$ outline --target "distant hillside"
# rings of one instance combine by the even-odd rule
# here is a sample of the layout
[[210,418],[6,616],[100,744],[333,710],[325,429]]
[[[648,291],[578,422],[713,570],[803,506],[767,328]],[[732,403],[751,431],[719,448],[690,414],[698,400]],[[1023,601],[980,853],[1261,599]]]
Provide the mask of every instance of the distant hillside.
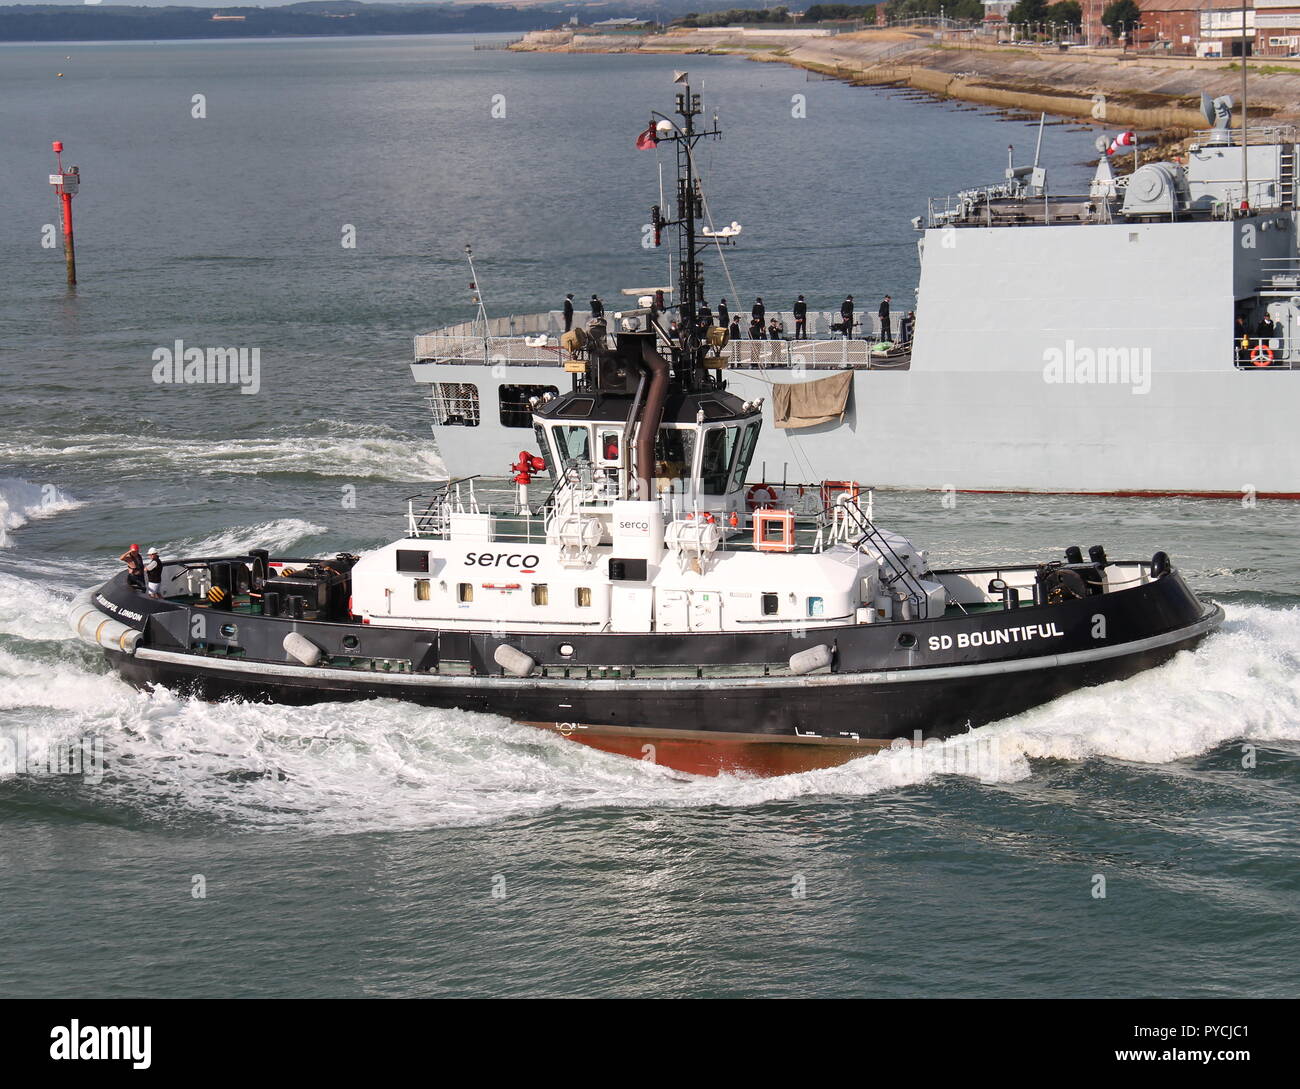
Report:
[[140,40],[293,36],[341,36],[397,34],[522,32],[557,25],[577,14],[584,23],[619,17],[668,20],[689,10],[713,10],[711,2],[688,4],[687,0],[648,2],[574,4],[444,3],[402,4],[362,3],[357,0],[308,0],[278,7],[172,7],[53,5],[32,4],[0,6],[0,41]]

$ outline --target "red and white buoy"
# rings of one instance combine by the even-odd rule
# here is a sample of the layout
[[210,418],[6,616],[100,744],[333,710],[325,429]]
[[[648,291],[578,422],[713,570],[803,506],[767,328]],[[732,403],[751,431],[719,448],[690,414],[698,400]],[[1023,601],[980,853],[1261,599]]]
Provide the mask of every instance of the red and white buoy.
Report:
[[65,259],[68,285],[75,286],[77,282],[72,212],[72,197],[78,192],[80,178],[78,166],[70,166],[66,173],[61,164],[62,142],[55,140],[52,145],[56,157],[57,173],[49,175],[49,181],[61,199]]

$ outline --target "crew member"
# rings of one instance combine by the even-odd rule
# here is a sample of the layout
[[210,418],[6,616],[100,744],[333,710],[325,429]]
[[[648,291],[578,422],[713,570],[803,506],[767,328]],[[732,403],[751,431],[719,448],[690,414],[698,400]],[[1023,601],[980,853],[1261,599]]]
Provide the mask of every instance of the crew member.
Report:
[[713,313],[706,301],[702,301],[698,313],[699,326],[706,331],[713,323]]
[[147,552],[144,564],[144,571],[148,594],[152,597],[161,597],[163,564],[160,558],[159,551],[156,547],[151,547]]
[[131,544],[128,550],[119,557],[120,561],[126,564],[128,585],[135,589],[144,591],[145,587],[144,574],[144,562],[138,544]]
[[727,327],[730,322],[730,317],[727,302],[724,296],[720,301],[717,312],[717,319],[719,327]]
[[793,307],[793,311],[795,323],[795,339],[806,339],[806,333],[807,306],[804,295],[800,294]]
[[751,316],[761,327],[765,321],[765,307],[761,297],[757,297],[751,311]]
[[890,308],[891,296],[886,295],[882,301],[879,308],[878,313],[881,325],[881,339],[887,341],[892,341],[891,331]]
[[572,329],[574,314],[573,293],[568,293],[565,297],[563,308],[564,320],[564,331],[567,332]]
[[854,308],[853,297],[850,293],[846,298],[841,305],[840,310],[843,336],[847,339],[851,339],[854,322]]
[[592,319],[599,319],[604,317],[604,310],[603,303],[596,294],[591,295],[590,310]]
[[750,339],[755,340],[766,339],[766,335],[765,328],[760,317],[756,313],[751,320],[749,331]]
[[900,339],[902,343],[908,344],[913,340],[915,327],[915,312],[910,310],[900,323]]
[[728,335],[730,340],[735,341],[741,339],[742,333],[739,318],[738,316],[732,316],[728,330]]

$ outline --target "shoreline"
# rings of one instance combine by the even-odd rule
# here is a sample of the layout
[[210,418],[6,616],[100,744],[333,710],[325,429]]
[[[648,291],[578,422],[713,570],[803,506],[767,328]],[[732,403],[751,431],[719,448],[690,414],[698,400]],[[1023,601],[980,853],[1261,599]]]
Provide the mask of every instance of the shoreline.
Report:
[[[563,29],[531,32],[508,48],[518,51],[572,53],[647,53],[737,55],[761,63],[783,63],[815,74],[861,86],[896,86],[1003,110],[1051,114],[1063,118],[1146,130],[1201,129],[1208,127],[1199,109],[1199,94],[1240,96],[1241,70],[1236,62],[1192,58],[1124,55],[1117,50],[1060,52],[1041,48],[936,40],[930,31],[876,29],[836,35],[794,31],[724,28],[646,33],[584,34]],[[1251,64],[1250,120],[1274,122],[1300,120],[1300,63]]]

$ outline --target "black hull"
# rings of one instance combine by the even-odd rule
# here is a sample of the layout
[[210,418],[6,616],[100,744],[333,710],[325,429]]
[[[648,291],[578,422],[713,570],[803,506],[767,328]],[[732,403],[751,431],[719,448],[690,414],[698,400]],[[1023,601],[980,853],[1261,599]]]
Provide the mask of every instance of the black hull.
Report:
[[[1082,601],[923,622],[846,627],[800,637],[775,633],[764,648],[751,636],[511,636],[238,617],[202,609],[208,620],[231,619],[238,632],[226,645],[183,646],[167,634],[188,629],[194,610],[144,598],[113,582],[100,591],[101,603],[141,612],[144,638],[134,653],[107,650],[111,665],[132,685],[159,685],[210,700],[240,699],[298,705],[322,702],[393,698],[430,707],[486,712],[546,728],[610,751],[645,757],[690,771],[749,770],[784,771],[843,762],[903,739],[940,738],[1023,712],[1078,689],[1130,677],[1196,645],[1219,625],[1221,609],[1201,604],[1174,573],[1144,586]],[[341,666],[333,659],[313,668],[287,661],[279,644],[288,631],[298,631],[330,649],[330,641],[357,637],[397,662],[395,671]],[[834,641],[837,658],[829,671],[795,677],[774,667],[786,654],[819,641]],[[538,654],[539,676],[505,676],[491,661],[491,649],[504,641]],[[672,674],[671,662],[686,654],[722,665]],[[570,648],[562,664],[542,659],[548,645]],[[1032,633],[1017,642],[998,638],[1009,626]],[[612,655],[620,667],[573,663]]]
[[[542,727],[613,752],[648,756],[664,742],[707,742],[719,748],[714,753],[684,751],[672,766],[690,770],[782,770],[830,765],[874,751],[897,739],[940,738],[1026,711],[1077,689],[1123,679],[1159,665],[1205,638],[1200,631],[1181,639],[1128,654],[1075,664],[1052,662],[1038,668],[999,675],[983,673],[901,681],[859,680],[841,677],[769,678],[744,684],[720,684],[682,689],[671,682],[648,688],[604,681],[599,688],[566,686],[562,681],[499,681],[492,685],[409,685],[338,671],[335,677],[294,676],[290,666],[279,676],[242,675],[204,661],[157,661],[110,651],[107,655],[123,678],[140,687],[159,685],[208,700],[236,699],[298,705],[391,697],[429,707],[487,712]],[[758,755],[753,746],[775,744],[809,751]]]

